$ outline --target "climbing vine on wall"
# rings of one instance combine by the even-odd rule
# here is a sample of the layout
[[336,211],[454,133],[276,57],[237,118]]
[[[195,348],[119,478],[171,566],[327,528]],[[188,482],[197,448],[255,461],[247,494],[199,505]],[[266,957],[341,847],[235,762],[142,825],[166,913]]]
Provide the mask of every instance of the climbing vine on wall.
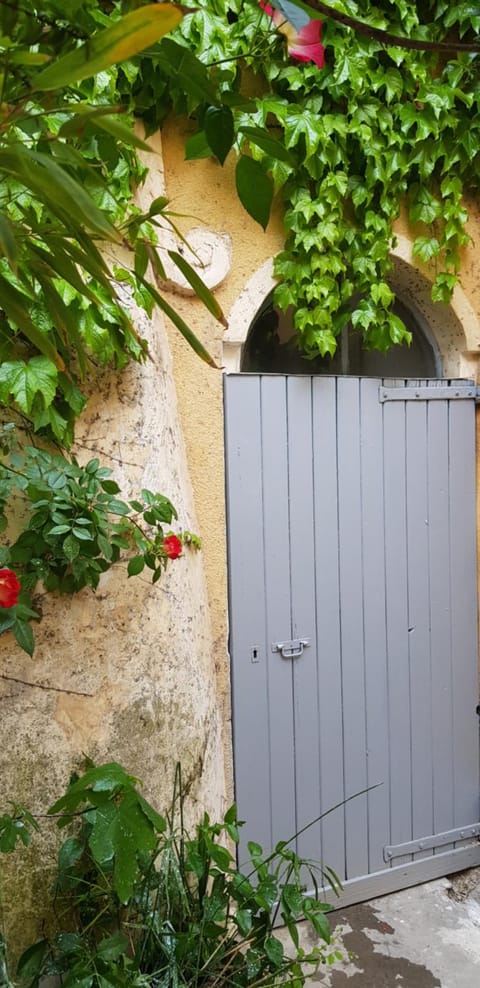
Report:
[[[480,132],[480,65],[478,52],[421,50],[386,44],[328,18],[323,22],[324,65],[298,60],[270,12],[252,0],[201,0],[199,11],[184,20],[176,35],[208,66],[209,78],[228,96],[228,104],[217,108],[206,100],[178,97],[174,105],[195,115],[198,129],[186,149],[190,158],[212,152],[222,161],[233,144],[241,155],[237,167],[237,189],[247,208],[264,226],[267,221],[273,192],[279,192],[285,207],[286,243],[274,266],[279,279],[274,299],[283,310],[292,305],[299,343],[308,355],[334,353],[339,333],[350,319],[368,347],[383,349],[410,338],[400,318],[392,312],[393,294],[388,282],[394,236],[391,228],[404,203],[415,232],[414,253],[420,261],[432,264],[435,274],[432,296],[435,301],[448,302],[458,277],[463,249],[469,242],[465,197],[479,190]],[[335,7],[391,34],[429,42],[476,41],[480,25],[480,12],[472,5],[434,0],[424,3],[359,0]],[[256,75],[261,94],[245,103],[245,94],[251,91],[251,73]],[[290,16],[293,4],[277,3]],[[160,50],[173,42],[161,42]]]

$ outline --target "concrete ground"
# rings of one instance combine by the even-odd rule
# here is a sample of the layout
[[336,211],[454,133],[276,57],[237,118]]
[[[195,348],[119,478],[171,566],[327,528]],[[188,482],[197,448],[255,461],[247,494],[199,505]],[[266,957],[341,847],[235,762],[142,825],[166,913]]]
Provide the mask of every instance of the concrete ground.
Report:
[[[342,942],[344,959],[329,967],[322,965],[312,981],[323,988],[431,988],[480,988],[480,868],[448,877],[332,913],[331,926]],[[315,936],[304,927],[302,931],[302,942],[307,949],[315,945]]]

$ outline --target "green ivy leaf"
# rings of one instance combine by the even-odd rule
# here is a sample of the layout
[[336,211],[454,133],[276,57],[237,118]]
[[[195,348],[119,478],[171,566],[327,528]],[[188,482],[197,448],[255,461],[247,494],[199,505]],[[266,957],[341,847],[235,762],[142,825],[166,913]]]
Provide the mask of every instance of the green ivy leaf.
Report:
[[58,378],[57,369],[49,359],[43,356],[31,357],[29,362],[20,361],[6,362],[0,365],[0,401],[6,404],[11,394],[22,412],[28,416],[31,412],[33,403],[38,394],[45,405],[51,403],[55,395]]

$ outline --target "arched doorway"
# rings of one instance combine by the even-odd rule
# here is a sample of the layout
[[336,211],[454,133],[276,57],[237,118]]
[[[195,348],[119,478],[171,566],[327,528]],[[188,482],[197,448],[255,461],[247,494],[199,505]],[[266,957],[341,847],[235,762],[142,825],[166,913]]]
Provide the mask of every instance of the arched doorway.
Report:
[[423,379],[443,376],[441,354],[434,338],[420,313],[399,298],[395,302],[394,311],[403,321],[412,334],[411,346],[394,345],[386,353],[363,349],[361,335],[348,325],[339,337],[337,350],[334,356],[319,357],[313,360],[305,358],[295,344],[295,334],[291,312],[283,314],[274,304],[271,292],[254,317],[242,350],[241,367],[242,372],[348,375],[375,377],[407,377]]
[[[284,359],[268,299],[263,309],[257,298],[251,339],[246,330],[236,356],[246,370],[225,376],[227,490],[235,776],[240,816],[247,820],[246,834],[269,848],[315,821],[296,841],[298,852],[333,867],[344,884],[343,903],[361,900],[480,863],[479,770],[477,696],[474,385],[438,375],[439,361],[452,369],[460,337],[445,333],[440,345],[416,322],[416,365],[376,376],[363,376],[365,364],[350,366],[345,374],[251,365],[264,359],[255,341],[256,324],[270,318],[274,359]],[[458,331],[454,312],[450,324]]]

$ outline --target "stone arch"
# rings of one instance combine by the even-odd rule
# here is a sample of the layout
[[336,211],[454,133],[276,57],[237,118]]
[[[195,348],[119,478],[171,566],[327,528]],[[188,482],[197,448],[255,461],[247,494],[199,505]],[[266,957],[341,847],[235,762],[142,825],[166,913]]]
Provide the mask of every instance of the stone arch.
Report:
[[[421,326],[432,336],[440,352],[444,376],[449,377],[467,377],[476,379],[478,361],[480,354],[480,319],[460,285],[456,287],[450,305],[432,302],[430,295],[432,281],[415,264],[413,254],[413,241],[403,235],[398,235],[396,245],[392,251],[393,267],[389,281],[400,299],[405,298]],[[277,283],[273,274],[274,260],[270,257],[251,277],[234,303],[229,314],[227,331],[224,336],[223,359],[224,370],[228,373],[240,371],[242,352],[251,325],[260,308]]]

